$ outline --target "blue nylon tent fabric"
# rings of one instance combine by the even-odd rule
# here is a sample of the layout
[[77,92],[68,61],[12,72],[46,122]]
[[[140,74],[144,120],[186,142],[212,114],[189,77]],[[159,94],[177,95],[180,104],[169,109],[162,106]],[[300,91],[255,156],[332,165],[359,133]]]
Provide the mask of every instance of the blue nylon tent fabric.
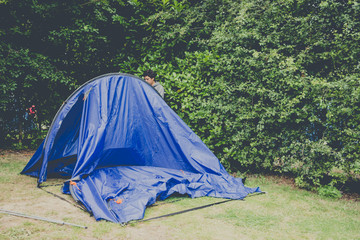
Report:
[[205,173],[201,174],[166,168],[162,168],[145,166],[121,166],[96,170],[89,176],[76,183],[76,186],[72,186],[72,194],[88,209],[92,212],[96,220],[104,219],[109,221],[123,223],[133,220],[143,219],[146,207],[155,203],[157,199],[161,200],[165,199],[174,193],[186,194],[192,198],[205,196],[226,198],[233,199],[242,199],[251,193],[260,192],[260,188],[248,188],[243,186],[241,179],[232,177],[229,175],[221,175]]
[[[258,188],[251,189],[244,187],[240,179],[236,179],[230,176],[216,157],[199,138],[177,115],[151,86],[135,76],[117,73],[104,75],[94,79],[85,84],[72,94],[59,110],[49,130],[47,137],[21,173],[38,177],[38,183],[46,182],[47,177],[67,177],[77,182],[77,186],[65,186],[64,193],[70,187],[74,197],[84,204],[89,211],[93,212],[96,219],[104,219],[116,222],[126,222],[133,219],[141,219],[146,206],[152,204],[158,198],[164,199],[170,195],[173,191],[187,194],[192,197],[209,196],[242,199],[249,193],[260,192]],[[115,197],[123,198],[127,204],[120,204],[114,205],[114,201],[108,200]],[[187,174],[182,175],[178,172]]]

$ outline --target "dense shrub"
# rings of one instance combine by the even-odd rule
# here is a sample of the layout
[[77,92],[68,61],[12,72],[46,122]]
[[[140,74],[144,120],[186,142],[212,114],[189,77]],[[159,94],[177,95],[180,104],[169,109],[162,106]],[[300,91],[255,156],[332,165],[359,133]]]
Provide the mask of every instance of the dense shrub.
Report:
[[[144,53],[145,61],[132,71],[139,73],[150,66],[159,72],[167,90],[168,102],[216,154],[224,165],[232,170],[251,171],[276,171],[294,175],[299,186],[310,188],[329,183],[334,185],[345,182],[351,176],[356,177],[359,172],[358,148],[359,136],[359,66],[360,49],[356,42],[360,38],[359,7],[356,2],[332,1],[242,1],[241,3],[229,1],[207,1],[196,4],[181,12],[176,12],[171,10],[153,15],[148,22],[155,29],[148,38],[154,38],[158,44],[150,47],[151,53]],[[187,48],[183,49],[184,54],[174,58],[168,63],[161,53],[168,42],[175,46],[182,40],[187,42]]]
[[311,188],[323,185],[338,187],[350,178],[357,178],[360,173],[359,149],[360,129],[360,89],[359,85],[360,71],[360,5],[355,1],[329,0],[290,0],[284,1],[256,0],[232,1],[228,0],[190,1],[165,0],[157,1],[65,1],[53,3],[40,3],[26,0],[18,4],[14,1],[4,1],[0,3],[1,17],[0,35],[2,39],[1,52],[2,61],[1,72],[6,78],[0,84],[5,94],[0,97],[1,104],[8,103],[6,87],[25,86],[33,95],[21,91],[22,99],[42,102],[39,90],[35,87],[38,81],[47,86],[49,93],[56,97],[52,103],[46,98],[42,107],[44,118],[51,120],[56,104],[68,96],[67,91],[93,77],[113,70],[139,75],[150,67],[158,73],[158,79],[165,87],[167,104],[178,113],[215,153],[230,171],[275,172],[294,175],[299,186]]
[[[41,128],[50,125],[49,116],[54,116],[57,110],[62,103],[63,99],[62,94],[70,94],[70,90],[74,88],[70,78],[64,76],[64,73],[56,70],[48,57],[30,52],[29,49],[15,49],[10,45],[0,44],[0,70],[1,74],[0,93],[0,134],[1,142],[0,147],[32,147],[42,142],[30,140],[26,142],[28,138],[38,139],[37,135],[44,136]],[[37,112],[36,117],[27,115],[28,110],[32,105],[36,106]]]

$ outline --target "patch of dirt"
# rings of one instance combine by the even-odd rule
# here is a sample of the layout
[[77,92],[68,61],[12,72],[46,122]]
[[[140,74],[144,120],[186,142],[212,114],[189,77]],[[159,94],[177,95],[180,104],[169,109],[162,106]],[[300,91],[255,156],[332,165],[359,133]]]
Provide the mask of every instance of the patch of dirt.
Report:
[[341,199],[347,200],[350,201],[360,202],[360,194],[356,193],[343,193],[343,195]]
[[11,155],[18,155],[22,157],[29,157],[29,159],[32,157],[35,152],[34,150],[25,149],[23,150],[18,150],[4,149],[0,149],[0,156]]

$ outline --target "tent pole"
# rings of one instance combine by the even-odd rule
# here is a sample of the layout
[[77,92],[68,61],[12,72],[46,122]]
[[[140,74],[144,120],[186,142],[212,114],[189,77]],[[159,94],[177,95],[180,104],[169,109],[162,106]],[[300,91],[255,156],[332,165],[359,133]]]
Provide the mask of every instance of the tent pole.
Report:
[[50,219],[37,216],[26,215],[26,214],[10,211],[5,210],[1,209],[0,208],[0,213],[2,213],[16,216],[28,218],[38,220],[54,223],[62,225],[66,225],[78,227],[82,228],[87,229],[87,228],[88,227],[75,224]]
[[[200,209],[205,208],[216,205],[231,201],[236,200],[234,199],[226,199],[226,200],[218,202],[205,205],[198,207],[193,208],[184,210],[182,211],[172,213],[160,216],[146,219],[140,220],[138,221],[140,222],[144,222],[161,218],[166,217],[167,217],[184,213]],[[241,200],[243,199],[238,199]]]

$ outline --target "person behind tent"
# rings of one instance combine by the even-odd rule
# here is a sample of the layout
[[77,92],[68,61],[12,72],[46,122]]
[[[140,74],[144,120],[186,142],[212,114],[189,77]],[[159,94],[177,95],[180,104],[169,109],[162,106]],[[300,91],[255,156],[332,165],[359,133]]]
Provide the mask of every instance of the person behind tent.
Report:
[[150,70],[144,71],[143,76],[144,80],[148,83],[153,87],[155,88],[162,98],[164,98],[164,90],[163,86],[159,83],[155,81],[156,73],[149,69]]

